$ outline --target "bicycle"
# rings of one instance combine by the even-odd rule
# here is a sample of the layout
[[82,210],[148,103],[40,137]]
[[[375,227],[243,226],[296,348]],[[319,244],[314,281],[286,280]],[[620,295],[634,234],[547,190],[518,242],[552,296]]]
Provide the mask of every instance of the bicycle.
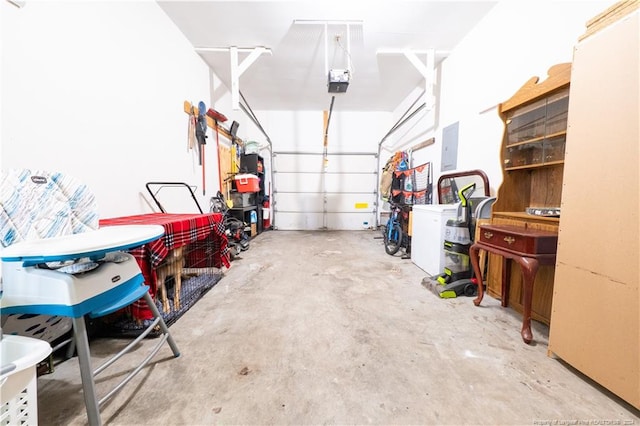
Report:
[[402,222],[403,216],[402,205],[390,202],[391,210],[389,218],[385,226],[384,233],[384,243],[386,254],[393,255],[397,253],[401,247],[407,247],[408,235],[402,230]]

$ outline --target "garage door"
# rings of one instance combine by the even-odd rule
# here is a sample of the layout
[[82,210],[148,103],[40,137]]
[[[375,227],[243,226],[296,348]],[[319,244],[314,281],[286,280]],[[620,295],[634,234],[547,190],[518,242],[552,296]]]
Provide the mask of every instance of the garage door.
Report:
[[364,152],[340,153],[329,153],[325,156],[320,152],[274,152],[273,161],[273,181],[274,225],[280,230],[349,230],[364,229],[374,225],[375,205],[377,185],[377,154]]

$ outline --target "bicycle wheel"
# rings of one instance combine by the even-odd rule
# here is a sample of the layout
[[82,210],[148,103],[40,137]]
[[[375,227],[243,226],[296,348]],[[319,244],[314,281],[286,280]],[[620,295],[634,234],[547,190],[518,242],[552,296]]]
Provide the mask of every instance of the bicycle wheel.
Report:
[[399,223],[393,223],[390,227],[388,226],[384,235],[384,240],[385,250],[387,254],[392,255],[398,252],[400,248],[402,243],[403,233],[401,227]]

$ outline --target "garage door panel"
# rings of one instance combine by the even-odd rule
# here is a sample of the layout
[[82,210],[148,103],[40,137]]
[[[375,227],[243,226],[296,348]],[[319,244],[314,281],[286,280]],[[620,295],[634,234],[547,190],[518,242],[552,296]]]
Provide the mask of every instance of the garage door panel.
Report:
[[278,226],[277,224],[278,229],[289,230],[317,230],[323,228],[323,216],[320,212],[315,214],[311,213],[299,214],[301,213],[288,213],[278,213]]
[[328,155],[327,172],[334,173],[341,173],[356,172],[360,173],[364,172],[374,174],[377,166],[376,162],[371,160],[376,157],[364,155]]
[[[334,214],[330,213],[326,215],[327,221],[327,229],[338,230],[360,230],[370,228],[374,222],[374,213],[360,213],[347,215],[341,214]],[[295,230],[313,230],[324,229],[323,220],[323,215],[310,213],[303,214],[295,213],[280,213],[278,216],[278,229]]]
[[[365,174],[344,173],[340,174],[328,174],[324,175],[325,185],[327,192],[344,192],[348,193],[352,192],[371,193],[375,192],[374,174]],[[277,191],[284,192],[323,192],[323,175],[310,173],[281,173],[279,172],[274,180],[275,184],[274,187]]]
[[367,229],[374,225],[374,214],[369,212],[370,213],[359,213],[344,215],[346,214],[327,214],[327,228],[334,230],[356,230]]
[[[277,154],[274,159],[275,170],[282,173],[287,172],[313,172],[322,173],[324,166],[323,155],[319,153],[317,154],[302,154],[298,155],[284,154]],[[377,166],[374,155],[349,155],[327,154],[327,172],[332,173],[356,172],[360,173],[364,172],[374,174]]]
[[314,173],[277,173],[277,174],[274,180],[276,184],[276,188],[281,192],[315,192],[319,193],[322,192],[322,175]]
[[325,176],[326,180],[326,188],[327,192],[354,192],[373,193],[375,189],[373,182],[372,175],[368,175],[348,173],[344,173],[342,174],[328,174]]
[[[360,195],[358,194],[327,194],[327,212],[332,213],[352,213],[373,212],[375,199],[375,194]],[[322,194],[289,194],[277,193],[277,202],[274,207],[277,212],[322,212],[324,207],[324,198]]]
[[276,170],[280,173],[301,172],[314,172],[321,173],[323,170],[323,160],[322,155],[294,155],[278,154],[274,159],[274,170]]
[[367,211],[373,211],[375,198],[374,194],[361,195],[359,194],[327,194],[327,212],[338,212],[349,213]]
[[313,230],[320,229],[364,229],[374,223],[377,183],[377,176],[375,172],[377,165],[377,158],[375,154],[347,153],[340,155],[327,155],[327,170],[323,169],[324,157],[320,154],[298,153],[275,153],[273,170],[274,174],[273,186],[274,224],[279,229]]
[[283,212],[322,212],[324,204],[322,194],[288,193],[276,193],[277,200],[274,207],[278,213]]
[[282,173],[278,172],[275,177],[274,182],[274,187],[277,191],[284,192],[310,192],[321,193],[323,188],[322,183],[322,174],[306,173]]

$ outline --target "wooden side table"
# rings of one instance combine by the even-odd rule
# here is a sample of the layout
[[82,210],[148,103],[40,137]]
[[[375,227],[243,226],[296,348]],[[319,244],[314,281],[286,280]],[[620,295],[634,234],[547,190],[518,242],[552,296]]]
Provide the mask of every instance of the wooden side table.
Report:
[[469,248],[470,258],[478,284],[478,295],[473,301],[476,306],[480,305],[484,295],[482,272],[479,265],[479,251],[484,250],[501,256],[503,261],[501,282],[502,290],[501,306],[508,307],[510,278],[510,260],[516,261],[520,265],[523,276],[523,321],[521,335],[524,342],[528,344],[532,341],[531,322],[531,306],[534,282],[539,265],[551,265],[555,264],[558,234],[554,232],[531,229],[506,225],[479,225],[479,240]]

